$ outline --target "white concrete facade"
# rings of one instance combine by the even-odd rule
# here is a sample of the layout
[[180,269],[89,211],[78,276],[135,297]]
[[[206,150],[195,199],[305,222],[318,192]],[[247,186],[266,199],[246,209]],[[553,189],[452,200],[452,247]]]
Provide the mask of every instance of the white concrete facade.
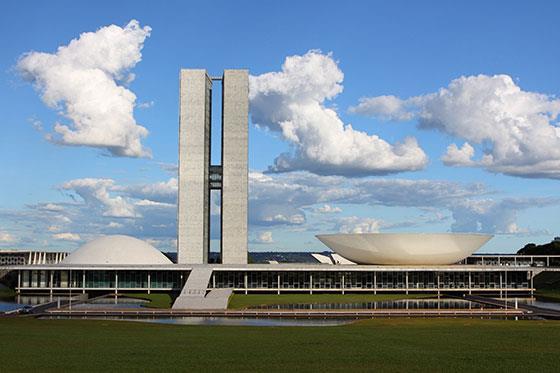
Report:
[[448,265],[456,263],[466,258],[491,239],[491,235],[465,233],[363,233],[359,234],[336,234],[316,235],[318,239],[339,255],[356,263],[363,264],[392,265]]
[[129,236],[119,235],[109,235],[100,237],[85,244],[66,257],[61,263],[67,265],[78,265],[82,264],[95,265],[130,265],[173,264],[163,253],[144,241]]
[[[248,188],[248,99],[249,87],[247,70],[225,70],[222,78],[210,78],[205,70],[188,70],[181,70],[180,98],[178,230],[178,263],[189,264],[207,264],[210,241],[210,189],[221,189],[221,262],[227,264],[247,264]],[[212,80],[222,80],[222,161],[220,166],[210,164]],[[211,174],[218,179],[210,180]]]
[[222,171],[223,175],[222,188],[222,202],[221,217],[222,221],[221,240],[222,264],[246,264],[248,259],[247,248],[247,234],[248,218],[247,214],[248,194],[248,101],[249,87],[247,70],[225,70],[223,77],[223,97],[222,148]]
[[212,82],[205,70],[186,70],[182,69],[180,75],[180,108],[179,131],[179,171],[178,222],[177,226],[178,234],[177,246],[178,250],[178,263],[204,264],[208,262],[209,240],[209,209],[210,193],[208,185],[210,158],[211,94]]

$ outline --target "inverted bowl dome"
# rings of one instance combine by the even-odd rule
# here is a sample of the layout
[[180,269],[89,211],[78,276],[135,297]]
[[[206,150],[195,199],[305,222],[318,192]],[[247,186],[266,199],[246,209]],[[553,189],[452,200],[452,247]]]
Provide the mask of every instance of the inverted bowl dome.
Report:
[[476,251],[493,237],[492,235],[451,233],[365,233],[363,234],[333,234],[317,235],[316,237],[333,251],[350,260],[360,264],[405,265],[444,265],[456,263],[470,255]]
[[95,265],[143,265],[166,264],[172,264],[172,262],[161,252],[146,242],[129,236],[119,235],[102,236],[85,244],[66,257],[61,263],[66,264]]

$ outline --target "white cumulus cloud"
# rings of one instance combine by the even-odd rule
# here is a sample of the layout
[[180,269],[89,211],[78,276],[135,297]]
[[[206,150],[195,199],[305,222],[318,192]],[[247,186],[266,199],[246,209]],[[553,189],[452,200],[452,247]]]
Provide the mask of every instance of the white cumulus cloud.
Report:
[[93,208],[97,208],[101,207],[103,216],[112,217],[129,218],[133,218],[138,216],[134,209],[134,205],[121,196],[111,196],[109,192],[114,188],[114,181],[110,179],[102,179],[86,178],[72,180],[67,182],[62,185],[62,189],[72,191],[76,193],[84,200],[86,204]]
[[75,233],[63,232],[65,233],[61,233],[53,234],[52,236],[55,240],[68,241],[80,241],[81,239],[80,235]]
[[371,218],[362,218],[354,216],[347,217],[341,218],[337,225],[338,231],[341,233],[350,233],[354,234],[367,233],[378,233],[383,223],[383,221]]
[[[459,77],[437,92],[405,99],[394,98],[393,105],[380,106],[378,102],[384,98],[362,98],[360,104],[350,110],[355,113],[397,120],[415,117],[419,120],[419,128],[438,130],[467,141],[461,148],[452,143],[442,159],[447,164],[453,166],[471,166],[482,167],[492,172],[497,172],[516,176],[560,179],[560,129],[558,119],[560,111],[560,100],[552,96],[523,90],[507,75]],[[480,151],[477,158],[473,145],[477,145]]]
[[391,144],[377,136],[355,129],[349,124],[344,124],[335,109],[325,106],[326,102],[335,98],[343,89],[342,82],[344,76],[331,54],[324,54],[319,51],[311,50],[304,55],[287,57],[280,71],[250,77],[250,100],[252,121],[259,126],[281,133],[284,139],[292,144],[294,151],[278,156],[269,171],[282,172],[294,170],[307,170],[318,174],[359,175],[375,175],[423,169],[429,159],[414,138],[409,137],[398,143]]
[[324,205],[318,207],[314,209],[315,212],[325,214],[333,213],[337,213],[342,212],[342,209],[340,207],[332,206],[328,204],[324,204]]
[[358,105],[350,108],[349,111],[351,113],[379,117],[388,120],[399,120],[404,121],[412,119],[414,117],[414,113],[410,111],[412,106],[406,101],[392,95],[384,95],[382,96],[361,98]]
[[[249,177],[250,196],[249,207],[250,223],[254,226],[295,226],[299,228],[308,228],[313,219],[307,219],[306,210],[316,212],[321,206],[334,204],[379,206],[412,208],[430,212],[429,216],[420,216],[405,221],[387,222],[371,218],[348,217],[332,219],[332,215],[324,214],[318,215],[327,224],[333,224],[335,230],[343,232],[362,232],[409,227],[445,221],[449,213],[452,219],[449,229],[456,232],[478,232],[512,234],[532,232],[530,227],[517,227],[518,214],[532,208],[558,205],[560,200],[554,197],[517,199],[513,198],[496,199],[491,197],[495,192],[480,183],[465,184],[441,180],[421,180],[370,178],[360,179],[335,176],[320,176],[305,172],[295,172],[279,174],[265,174],[251,171]],[[290,216],[294,217],[290,225]],[[301,224],[292,224],[298,220]],[[324,226],[317,228],[323,230]]]
[[141,140],[149,134],[146,128],[136,123],[133,113],[136,99],[136,95],[124,86],[135,77],[129,71],[142,59],[141,51],[145,40],[150,34],[150,26],[141,27],[137,20],[132,20],[124,27],[113,25],[103,27],[95,32],[85,32],[68,44],[59,47],[55,53],[29,52],[23,55],[18,62],[17,67],[24,79],[33,83],[46,105],[57,110],[65,118],[54,125],[54,132],[47,135],[51,141],[64,145],[87,146],[106,149],[112,156],[149,157],[151,152],[143,146]]
[[178,187],[178,182],[177,178],[170,178],[169,180],[165,181],[148,184],[121,186],[115,186],[114,190],[123,192],[133,198],[144,199],[160,202],[175,203],[177,199]]
[[444,164],[450,166],[474,166],[476,163],[472,159],[475,153],[475,149],[466,141],[460,148],[455,144],[451,144],[447,147],[447,151],[445,155],[441,158]]
[[252,240],[253,243],[264,244],[269,244],[274,243],[274,242],[271,231],[264,231],[258,233],[255,239]]
[[11,234],[7,232],[0,232],[0,243],[13,243],[16,241],[15,237]]
[[527,228],[520,228],[516,223],[519,212],[532,208],[545,207],[558,204],[559,200],[551,198],[507,198],[500,201],[488,199],[458,201],[450,208],[453,214],[454,222],[451,227],[453,231],[464,232],[476,232],[510,234],[529,233],[532,231]]

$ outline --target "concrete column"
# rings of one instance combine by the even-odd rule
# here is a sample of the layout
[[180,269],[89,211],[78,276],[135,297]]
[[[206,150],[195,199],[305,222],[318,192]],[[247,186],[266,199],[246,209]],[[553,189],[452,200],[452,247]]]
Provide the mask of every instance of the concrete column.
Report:
[[[436,272],[437,280],[437,292],[438,298],[441,294],[440,287],[440,273],[438,272]],[[439,303],[438,304],[439,306]]]
[[278,289],[278,296],[280,293],[281,282],[280,284],[281,277],[280,274],[277,275]]
[[500,298],[503,298],[502,289],[503,291],[503,285],[502,272],[500,272]]
[[507,304],[508,292],[507,294],[508,289],[507,272],[507,268],[505,271],[505,290],[506,306],[507,309]]
[[341,282],[342,294],[345,294],[345,277],[344,273],[342,273]]
[[244,280],[245,294],[248,294],[248,279],[247,272],[244,272]]
[[373,283],[374,290],[374,294],[377,294],[377,282],[376,280],[377,272],[373,272],[373,279],[374,285]]
[[310,294],[314,293],[313,292],[313,277],[311,272],[310,274]]
[[148,289],[147,291],[149,295],[151,292],[151,273],[149,272],[147,272],[147,278]]
[[85,294],[86,282],[86,277],[85,270],[83,270],[82,273],[82,293]]
[[472,284],[471,275],[473,273],[469,271],[468,274],[468,279],[469,291],[469,295],[473,294],[472,293]]
[[178,253],[178,263],[203,264],[208,263],[209,239],[209,211],[210,197],[209,184],[211,109],[211,94],[212,82],[205,70],[181,70],[180,77],[179,161],[178,226],[178,239],[177,243]]
[[408,271],[406,271],[405,274],[405,285],[406,291],[405,289],[406,294],[409,294],[409,290],[408,277]]
[[52,271],[49,271],[50,275],[49,282],[49,288],[50,286],[49,292],[52,298],[53,290],[53,283],[54,271],[50,270]]
[[248,260],[247,253],[247,234],[248,218],[247,214],[248,194],[248,101],[249,87],[247,70],[225,70],[223,75],[222,140],[222,186],[221,215],[222,221],[221,240],[222,264],[246,264]]
[[114,290],[115,296],[118,292],[118,273],[119,272],[115,271],[115,281]]
[[529,273],[530,273],[530,285],[531,291],[530,289],[531,297],[533,297],[534,293],[534,292],[533,288],[534,290],[533,281],[534,274],[531,270]]
[[21,270],[18,270],[18,275],[17,286],[16,293],[19,294],[21,290],[20,291],[21,287]]

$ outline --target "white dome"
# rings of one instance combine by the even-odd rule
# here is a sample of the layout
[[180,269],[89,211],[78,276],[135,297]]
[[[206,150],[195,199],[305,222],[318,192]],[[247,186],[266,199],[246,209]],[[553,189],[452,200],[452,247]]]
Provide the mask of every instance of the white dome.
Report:
[[98,238],[85,244],[66,257],[61,264],[100,265],[144,265],[173,264],[163,253],[144,241],[129,236],[119,235],[111,235]]
[[331,249],[343,257],[360,264],[403,265],[446,265],[456,263],[470,255],[491,239],[491,235],[460,233],[371,233],[367,234],[329,234],[315,236],[322,242]]

